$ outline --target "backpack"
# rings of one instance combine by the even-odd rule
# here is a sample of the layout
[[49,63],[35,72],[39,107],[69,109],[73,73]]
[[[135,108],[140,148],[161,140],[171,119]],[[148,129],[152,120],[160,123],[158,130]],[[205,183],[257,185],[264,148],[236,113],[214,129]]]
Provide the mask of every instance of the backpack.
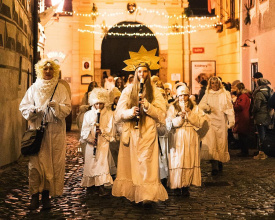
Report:
[[273,97],[275,93],[274,93],[272,89],[269,90],[269,94],[268,98],[267,96],[265,96],[267,103],[267,110],[269,115],[271,119],[271,122],[269,126],[268,125],[268,129],[274,129],[275,116],[275,112],[274,109],[271,104],[273,99],[274,99]]

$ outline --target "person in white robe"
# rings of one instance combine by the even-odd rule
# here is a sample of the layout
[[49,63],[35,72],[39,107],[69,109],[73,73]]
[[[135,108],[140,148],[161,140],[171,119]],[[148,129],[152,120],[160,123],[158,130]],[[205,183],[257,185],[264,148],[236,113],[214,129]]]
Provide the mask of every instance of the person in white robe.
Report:
[[[110,171],[109,156],[110,152],[109,147],[109,143],[112,139],[112,130],[113,116],[112,111],[108,110],[105,106],[108,101],[108,91],[102,88],[94,88],[92,92],[90,92],[89,97],[89,103],[92,107],[92,109],[85,113],[82,126],[81,133],[81,142],[86,142],[85,160],[83,173],[83,177],[81,183],[81,187],[89,187],[88,191],[91,190],[98,193],[103,196],[108,194],[104,187],[112,186],[113,182]],[[98,113],[100,113],[99,124],[97,124]],[[95,137],[97,132],[97,138]]]
[[235,122],[235,118],[233,106],[231,96],[229,92],[225,90],[220,79],[214,76],[209,79],[207,88],[205,94],[199,104],[199,106],[203,111],[207,113],[210,119],[210,128],[208,132],[202,142],[201,153],[201,159],[206,160],[210,160],[212,166],[212,170],[211,174],[215,176],[219,174],[223,169],[223,163],[230,161],[230,156],[228,150],[228,129],[230,129],[234,126]]
[[[84,95],[82,99],[81,104],[79,107],[79,112],[76,118],[76,123],[81,133],[81,130],[83,122],[84,115],[87,111],[91,109],[88,99],[89,99],[89,93],[95,88],[99,87],[96,81],[92,81],[88,86],[87,92]],[[86,144],[84,143],[80,143],[80,148],[84,159],[85,161],[85,150]]]
[[189,196],[189,185],[201,186],[200,150],[200,138],[198,131],[203,128],[204,124],[207,120],[203,111],[198,108],[189,98],[189,88],[184,84],[177,88],[177,101],[170,105],[167,115],[166,123],[168,131],[170,132],[169,141],[168,159],[169,165],[169,171],[168,186],[172,189],[174,189],[176,195]]
[[[142,202],[147,205],[147,204],[152,205],[152,202],[163,201],[168,199],[168,194],[160,181],[159,172],[159,152],[157,128],[157,123],[165,124],[166,110],[165,102],[162,95],[151,81],[150,69],[148,63],[139,63],[135,69],[134,83],[127,86],[122,93],[117,106],[115,117],[115,122],[124,121],[123,126],[118,159],[117,177],[113,184],[112,195],[119,197],[126,197],[127,199],[136,203]],[[139,102],[140,81],[142,77],[144,80],[144,88],[141,98]],[[136,124],[136,116],[139,115],[138,129],[134,128]]]
[[[158,123],[157,125],[158,137],[160,151],[159,158],[159,163],[160,177],[162,184],[166,187],[167,187],[168,171],[168,159],[167,155],[168,141],[168,132],[166,126],[166,124],[162,124]],[[161,93],[162,94],[166,104],[166,110],[168,110],[169,106],[166,94],[164,90],[165,89],[159,88],[158,89]]]
[[[46,59],[38,62],[35,66],[37,77],[36,81],[27,91],[20,104],[19,109],[26,120],[28,120],[30,128],[35,129],[40,126],[44,113],[46,113],[46,119],[47,125],[42,142],[40,151],[37,155],[29,156],[29,190],[32,197],[29,209],[37,209],[39,206],[39,193],[42,193],[42,199],[43,209],[47,209],[51,208],[51,204],[49,196],[57,196],[62,195],[63,191],[65,170],[66,136],[66,128],[65,117],[70,114],[71,108],[71,103],[70,96],[66,88],[62,83],[58,83],[59,73],[59,65],[52,60]],[[56,86],[56,89],[51,102],[49,101]]]
[[[114,140],[115,141],[110,142],[110,149],[112,157],[114,161],[116,167],[117,167],[118,153],[119,152],[120,138],[122,130],[122,122],[118,122],[120,123],[115,123],[114,126],[113,132],[114,132],[113,136],[115,137]],[[116,87],[115,86],[109,94],[110,101],[111,105],[111,110],[113,113],[113,115],[115,115],[115,111],[117,106],[117,104],[121,95],[121,94],[120,90]]]

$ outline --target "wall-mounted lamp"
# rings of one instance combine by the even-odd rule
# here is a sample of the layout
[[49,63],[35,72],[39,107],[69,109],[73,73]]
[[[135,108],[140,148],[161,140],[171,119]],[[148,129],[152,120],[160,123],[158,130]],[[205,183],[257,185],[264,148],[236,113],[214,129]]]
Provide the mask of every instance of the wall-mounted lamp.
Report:
[[246,43],[247,41],[252,43],[255,44],[256,43],[255,40],[252,40],[246,39],[244,43],[241,47],[246,48],[246,47],[250,47],[251,46]]

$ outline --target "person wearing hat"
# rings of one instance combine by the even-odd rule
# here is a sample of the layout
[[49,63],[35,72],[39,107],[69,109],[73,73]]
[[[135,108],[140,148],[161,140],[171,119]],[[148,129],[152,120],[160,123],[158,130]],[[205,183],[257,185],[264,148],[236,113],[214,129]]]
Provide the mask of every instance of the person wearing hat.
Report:
[[176,195],[189,196],[189,185],[201,186],[201,179],[200,156],[199,152],[200,150],[200,137],[197,131],[202,128],[205,121],[207,124],[207,119],[204,115],[203,111],[198,108],[189,98],[189,88],[183,84],[177,88],[177,99],[168,109],[166,122],[167,128],[170,133],[168,154],[169,170],[168,186],[172,189],[174,189]]
[[201,158],[205,160],[210,160],[212,165],[212,175],[216,175],[223,170],[223,163],[230,161],[230,156],[228,150],[228,129],[234,128],[235,120],[235,116],[231,96],[229,92],[225,90],[221,81],[218,77],[214,76],[208,80],[208,85],[205,94],[199,104],[199,106],[204,112],[208,114],[211,123],[209,130],[205,136],[202,141],[201,154]]
[[[94,88],[98,87],[98,85],[96,81],[92,81],[88,86],[87,92],[84,95],[82,99],[81,104],[79,107],[79,112],[76,118],[76,123],[79,129],[79,131],[81,131],[84,115],[87,111],[91,109],[91,107],[88,100],[89,98],[89,94]],[[81,143],[83,144],[80,144],[82,154],[83,154],[85,161],[85,148],[86,144],[85,143]]]
[[164,85],[164,89],[167,97],[168,103],[170,103],[174,101],[172,94],[172,87],[171,83],[165,83]]
[[[109,143],[112,139],[112,131],[113,113],[105,107],[108,102],[108,91],[102,88],[94,88],[92,92],[90,92],[89,97],[89,102],[90,106],[92,106],[91,110],[87,111],[84,116],[82,128],[80,141],[86,143],[85,162],[83,172],[83,177],[81,183],[81,187],[87,187],[89,191],[94,191],[95,193],[99,192],[99,195],[106,195],[107,193],[104,186],[110,186],[113,184],[113,180],[110,174],[110,166],[108,157],[109,151]],[[99,125],[97,125],[97,120],[99,111],[100,113],[100,118]],[[97,141],[96,138],[96,132],[97,134]],[[96,148],[96,151],[93,149]]]
[[[29,170],[29,191],[31,195],[31,202],[28,208],[34,210],[39,208],[39,194],[42,193],[42,203],[43,209],[51,209],[51,204],[50,197],[63,195],[65,168],[66,138],[66,128],[65,117],[69,115],[71,110],[71,104],[70,95],[65,87],[62,83],[58,83],[59,73],[60,66],[50,59],[45,59],[38,62],[35,66],[35,71],[37,75],[37,79],[36,80],[27,91],[20,104],[19,109],[26,120],[28,120],[30,128],[35,129],[40,126],[45,113],[47,125],[44,134],[39,153],[37,155],[29,156],[29,162],[28,166]],[[49,100],[53,94],[52,100],[50,102]]]
[[[129,84],[123,91],[118,103],[115,115],[115,123],[119,122],[123,122],[122,135],[120,141],[120,146],[118,158],[117,176],[114,182],[112,193],[115,196],[120,197],[122,196],[136,203],[142,202],[146,206],[151,206],[153,202],[163,201],[168,199],[168,194],[160,181],[159,172],[159,152],[157,128],[157,123],[164,124],[166,115],[166,108],[165,101],[161,93],[151,81],[151,74],[149,64],[145,62],[139,62],[135,67],[135,74],[133,84]],[[141,79],[145,80],[141,96],[139,95]],[[139,114],[138,126],[135,117]],[[140,108],[138,107],[140,102]]]
[[263,78],[263,74],[260,72],[255,72],[252,79],[254,83],[254,90],[258,85],[257,83],[258,79]]
[[[158,135],[159,147],[160,151],[159,158],[160,178],[162,183],[165,187],[167,186],[168,170],[168,160],[167,156],[168,138],[168,133],[165,124],[162,124],[158,123],[157,126]],[[168,111],[169,105],[167,101],[166,93],[165,93],[164,89],[158,87],[157,89],[160,91],[164,98],[166,103],[166,108]]]
[[[119,153],[120,138],[122,130],[122,124],[121,122],[119,123],[115,123],[114,126],[114,135],[113,135],[115,138],[113,142],[110,142],[110,149],[112,157],[114,161],[116,167],[117,167],[118,151]],[[111,106],[111,110],[113,113],[113,115],[115,115],[115,111],[117,106],[117,104],[121,95],[121,94],[120,90],[116,87],[114,87],[112,91],[109,93],[110,103],[112,103]]]

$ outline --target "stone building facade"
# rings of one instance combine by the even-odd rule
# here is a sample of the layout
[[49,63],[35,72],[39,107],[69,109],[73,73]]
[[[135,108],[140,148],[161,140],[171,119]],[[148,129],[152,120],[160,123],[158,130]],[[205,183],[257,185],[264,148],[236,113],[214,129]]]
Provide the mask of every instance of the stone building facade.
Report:
[[0,167],[17,160],[20,155],[20,142],[22,135],[26,128],[26,123],[18,109],[19,104],[27,89],[31,83],[32,79],[32,43],[33,37],[31,15],[31,1],[27,0],[1,0],[0,3],[0,152]]

